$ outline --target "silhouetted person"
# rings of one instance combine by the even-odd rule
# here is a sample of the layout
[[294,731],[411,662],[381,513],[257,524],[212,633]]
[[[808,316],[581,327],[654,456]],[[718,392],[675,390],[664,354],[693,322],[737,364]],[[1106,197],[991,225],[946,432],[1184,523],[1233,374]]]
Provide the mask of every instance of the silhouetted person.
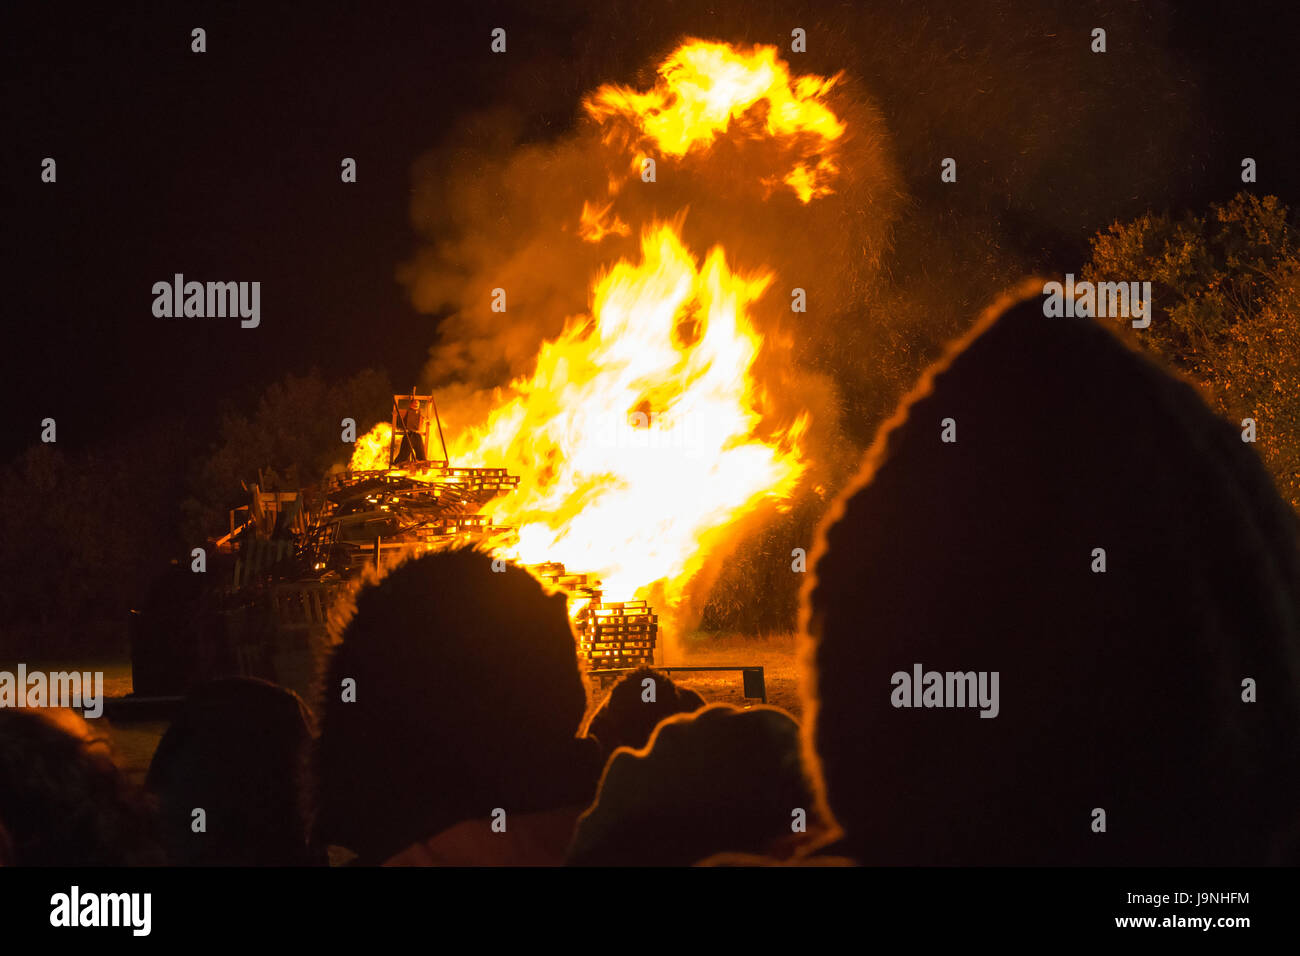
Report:
[[[363,589],[340,621],[342,641],[328,665],[318,760],[321,839],[356,852],[361,863],[438,864],[559,864],[578,815],[590,802],[602,764],[595,741],[576,738],[587,703],[564,596],[546,593],[535,579],[514,565],[496,573],[490,556],[468,549],[428,554],[403,564]],[[355,701],[346,701],[345,681],[355,682]]]
[[[674,714],[691,712],[705,706],[705,700],[695,691],[679,686],[666,674],[644,666],[621,677],[588,723],[586,734],[597,739],[606,758],[619,747],[639,748],[644,746],[658,722]],[[646,700],[647,689],[643,682],[648,679],[654,681],[654,700]]]
[[86,721],[70,711],[1,709],[0,714],[0,829],[8,836],[0,850],[0,862],[16,866],[122,866],[162,864],[165,858],[155,832],[155,818],[147,796],[114,765],[106,739],[97,735]]
[[726,704],[713,704],[692,713],[675,714],[658,725],[646,748],[616,750],[604,771],[595,803],[580,818],[568,859],[572,865],[687,866],[724,851],[780,856],[802,839],[807,828],[820,829],[801,763],[798,725],[787,713],[775,707],[759,706],[743,711]]
[[[861,471],[823,524],[804,601],[804,627],[815,643],[815,699],[806,704],[830,807],[848,834],[837,849],[870,864],[1253,864],[1277,860],[1300,807],[1300,592],[1295,519],[1237,429],[1217,419],[1194,392],[1124,346],[1098,320],[1046,318],[1041,294],[985,316],[959,348],[929,373],[877,439]],[[894,706],[925,696],[895,675],[912,675],[918,663],[924,671],[1000,674],[996,717],[980,717],[981,707]],[[945,679],[940,701],[957,704],[959,683]],[[1257,682],[1257,703],[1243,702],[1251,681]]]
[[[187,697],[157,747],[145,783],[157,797],[170,862],[180,865],[258,866],[298,866],[324,864],[324,853],[309,847],[308,767],[311,739],[310,714],[297,694],[271,683],[249,677],[214,680],[196,687]],[[196,833],[195,809],[203,810],[203,829]]]

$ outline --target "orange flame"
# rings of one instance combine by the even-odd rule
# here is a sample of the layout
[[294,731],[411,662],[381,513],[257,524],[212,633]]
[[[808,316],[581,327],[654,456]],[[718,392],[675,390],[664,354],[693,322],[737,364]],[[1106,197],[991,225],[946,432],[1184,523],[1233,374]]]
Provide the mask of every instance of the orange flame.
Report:
[[838,170],[832,151],[846,128],[822,100],[841,77],[792,76],[786,64],[779,60],[775,46],[758,46],[745,53],[725,43],[689,40],[675,51],[658,67],[659,79],[654,88],[644,93],[623,86],[604,86],[583,102],[588,114],[602,122],[616,117],[629,121],[650,146],[669,156],[680,157],[697,150],[707,150],[718,137],[732,132],[752,138],[762,137],[802,144],[806,152],[781,180],[791,187],[804,203],[832,192],[827,182]]
[[580,219],[579,235],[584,241],[599,242],[609,235],[629,236],[631,231],[630,226],[616,215],[610,218],[610,213],[613,205],[612,201],[602,206],[595,206],[589,202],[584,201]]
[[702,564],[702,542],[712,530],[728,525],[765,499],[788,499],[807,466],[797,445],[808,423],[804,416],[765,441],[755,437],[763,421],[765,398],[749,374],[762,342],[749,320],[747,307],[765,291],[771,275],[746,277],[731,272],[719,247],[698,266],[671,224],[655,224],[643,233],[640,263],[620,261],[595,283],[592,316],[573,318],[559,338],[542,346],[535,373],[508,386],[485,424],[458,434],[448,452],[453,461],[503,465],[522,476],[518,489],[485,508],[493,523],[517,528],[519,542],[510,555],[525,564],[559,561],[571,569],[598,572],[610,600],[630,598],[663,581],[670,604]]
[[389,423],[381,422],[364,435],[357,439],[348,468],[353,471],[363,471],[387,469],[389,462],[389,452],[392,433],[392,428]]
[[[752,307],[773,280],[770,271],[743,274],[728,265],[724,249],[715,246],[700,263],[680,238],[680,218],[650,223],[642,229],[639,261],[619,260],[594,278],[590,314],[571,317],[558,337],[541,345],[535,371],[496,391],[491,412],[479,424],[448,435],[450,461],[457,466],[505,467],[521,479],[516,491],[493,500],[482,508],[493,524],[516,531],[500,553],[527,565],[561,561],[571,571],[592,573],[603,580],[606,601],[653,596],[671,613],[708,553],[737,521],[765,504],[784,507],[809,466],[801,446],[810,422],[806,413],[780,424],[753,367],[765,343],[752,322]],[[602,87],[585,104],[597,121],[631,120],[639,134],[669,156],[707,149],[719,136],[774,137],[796,149],[794,166],[769,180],[788,184],[804,203],[830,192],[829,180],[839,171],[833,150],[845,127],[821,100],[838,78],[792,77],[773,46],[743,51],[721,43],[687,41],[662,64],[658,84],[645,94],[622,87]],[[578,234],[589,241],[632,231],[605,200],[584,203]],[[351,468],[385,468],[391,426],[383,422],[357,444]],[[465,422],[472,413],[443,403],[447,420]]]

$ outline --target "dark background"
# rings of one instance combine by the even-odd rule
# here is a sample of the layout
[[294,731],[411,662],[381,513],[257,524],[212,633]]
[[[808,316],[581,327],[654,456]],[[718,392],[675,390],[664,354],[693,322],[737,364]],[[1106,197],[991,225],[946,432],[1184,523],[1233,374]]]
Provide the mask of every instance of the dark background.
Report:
[[[681,31],[788,46],[789,25],[809,26],[815,54],[822,28],[860,58],[840,65],[861,76],[893,124],[919,126],[924,136],[900,136],[902,170],[921,200],[938,185],[931,162],[909,162],[909,141],[942,132],[944,119],[918,116],[918,76],[881,66],[899,61],[898,42],[867,33],[872,16],[891,18],[918,45],[966,46],[994,76],[1001,61],[1011,73],[1026,42],[1051,44],[1036,24],[1094,22],[1110,28],[1111,63],[1120,63],[1127,40],[1115,27],[1120,16],[1149,30],[1140,40],[1170,57],[1180,97],[1150,104],[1143,115],[1154,128],[1193,117],[1196,136],[1165,157],[1171,181],[1153,205],[1202,207],[1234,193],[1243,154],[1259,160],[1262,187],[1286,199],[1298,193],[1295,37],[1289,3],[1203,5],[894,3],[850,5],[645,3],[545,5],[530,2],[386,5],[365,3],[270,9],[221,3],[98,8],[36,4],[8,7],[4,18],[5,170],[3,460],[37,440],[42,417],[58,419],[60,443],[69,449],[121,435],[150,421],[157,407],[182,412],[194,433],[205,433],[223,406],[245,407],[282,374],[318,367],[328,378],[380,366],[400,385],[419,373],[438,318],[415,313],[394,273],[414,247],[408,216],[411,163],[463,116],[505,102],[519,108],[534,138],[570,127],[582,92],[605,80],[632,81]],[[262,327],[243,331],[236,320],[154,318],[150,287],[178,271],[195,280],[262,281]],[[1007,209],[1004,222],[1037,262],[1079,255],[1083,236],[1042,207]],[[1116,201],[1131,198],[1125,153],[1142,147],[1143,129],[1117,128],[1092,157],[1076,157],[1081,173],[1104,177]],[[1075,76],[1009,77],[1019,85],[1079,84],[1083,112],[1089,85]],[[489,53],[489,31],[498,24],[509,31],[508,55]],[[58,160],[58,184],[40,183],[40,161],[47,155]],[[358,183],[340,183],[340,160],[357,159]],[[190,29],[207,29],[207,53],[190,53]],[[987,198],[1000,203],[1008,189],[995,181]],[[992,112],[988,135],[1009,119]],[[1097,206],[1094,227],[1115,215]]]
[[[241,502],[238,454],[260,398],[285,377],[319,373],[300,398],[375,368],[397,389],[444,384],[420,380],[442,316],[418,313],[396,275],[431,236],[412,223],[413,167],[429,151],[449,150],[472,116],[505,113],[527,143],[561,137],[575,126],[582,96],[602,83],[651,84],[655,63],[686,35],[788,47],[793,26],[808,30],[809,52],[791,60],[800,73],[847,73],[880,111],[907,201],[885,269],[894,299],[839,304],[853,325],[873,330],[860,347],[824,335],[852,459],[943,339],[960,331],[997,285],[1030,271],[1077,273],[1098,230],[1149,211],[1201,212],[1245,189],[1300,201],[1300,127],[1293,4],[990,0],[986,2],[724,3],[583,0],[566,4],[517,3],[270,5],[183,2],[154,5],[8,4],[0,14],[4,103],[3,171],[4,363],[0,383],[0,466],[13,519],[0,523],[0,575],[16,596],[7,615],[38,620],[36,643],[90,641],[54,613],[119,622],[167,559],[188,554],[197,526]],[[261,281],[261,327],[242,330],[237,319],[154,318],[152,285],[179,272],[192,281]],[[44,417],[58,420],[57,452],[35,454]],[[941,157],[959,157],[959,184],[939,183]],[[1258,160],[1259,184],[1242,187],[1241,157]],[[1108,53],[1089,53],[1092,27],[1108,30]],[[490,53],[490,31],[508,29],[508,53]],[[342,158],[356,158],[358,183],[340,182]],[[57,184],[41,183],[41,160],[57,159]],[[191,53],[191,29],[207,30],[207,52]],[[797,520],[811,527],[820,514],[814,501]],[[737,607],[752,595],[752,581],[735,590]],[[266,448],[286,443],[263,429]],[[895,304],[908,318],[890,327]],[[222,425],[233,413],[245,432]]]

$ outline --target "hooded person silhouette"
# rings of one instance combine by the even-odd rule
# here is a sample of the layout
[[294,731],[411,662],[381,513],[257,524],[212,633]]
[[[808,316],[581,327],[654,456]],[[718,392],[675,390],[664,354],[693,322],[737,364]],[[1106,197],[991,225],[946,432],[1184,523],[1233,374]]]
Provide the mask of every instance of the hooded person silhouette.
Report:
[[[722,853],[787,855],[808,829],[819,830],[820,820],[807,820],[811,798],[800,758],[799,729],[792,716],[778,708],[764,705],[741,710],[727,704],[713,704],[698,710],[674,714],[657,724],[644,747],[618,747],[606,765],[595,800],[578,821],[569,855],[570,865],[599,866],[687,866]],[[802,827],[791,826],[802,810]]]
[[[645,745],[659,722],[675,714],[692,712],[704,707],[707,703],[697,692],[676,684],[668,674],[645,666],[625,674],[619,679],[588,722],[584,735],[597,739],[606,760],[619,747],[640,748]],[[654,701],[643,700],[643,684],[646,679],[654,680],[657,690]]]
[[[311,846],[307,766],[312,740],[312,718],[305,704],[295,692],[255,678],[221,678],[198,685],[187,695],[154,754],[145,783],[158,798],[162,834],[172,863],[189,866],[304,866],[325,864],[323,848]],[[194,827],[194,808],[203,808],[204,827],[197,833]]]
[[[864,464],[820,528],[800,619],[807,658],[805,748],[814,752],[827,803],[846,833],[834,850],[871,864],[1257,864],[1282,861],[1292,848],[1300,801],[1300,585],[1295,517],[1238,431],[1212,414],[1192,388],[1162,371],[1092,319],[1045,318],[1039,280],[1000,302],[929,372],[881,431]],[[994,707],[959,705],[981,676],[998,691]]]
[[114,763],[106,726],[97,720],[93,726],[78,713],[65,709],[0,707],[0,866],[39,867],[108,867],[158,865],[167,862],[156,832],[157,818],[147,795]]
[[[329,660],[316,762],[318,825],[323,843],[349,848],[363,865],[560,865],[578,816],[591,801],[603,765],[597,742],[577,736],[588,703],[564,596],[548,592],[524,568],[497,565],[491,556],[469,547],[425,554],[390,569],[338,609],[334,625],[341,640]],[[355,683],[355,700],[339,692],[346,680]]]

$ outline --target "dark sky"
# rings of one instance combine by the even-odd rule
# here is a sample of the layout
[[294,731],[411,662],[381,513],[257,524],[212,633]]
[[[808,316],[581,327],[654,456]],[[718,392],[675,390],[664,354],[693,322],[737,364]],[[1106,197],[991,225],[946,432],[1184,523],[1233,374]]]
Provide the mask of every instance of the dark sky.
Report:
[[[6,456],[33,441],[40,417],[53,415],[68,446],[115,433],[123,417],[142,416],[155,402],[193,407],[198,427],[224,399],[247,405],[268,381],[314,366],[333,377],[378,365],[402,382],[419,371],[433,337],[433,318],[414,313],[393,273],[415,242],[408,224],[410,166],[418,154],[436,144],[457,113],[490,106],[501,62],[463,55],[469,34],[487,40],[490,16],[452,18],[429,4],[425,16],[374,15],[369,4],[332,14],[234,12],[224,3],[190,14],[181,3],[141,13],[24,11],[19,27],[6,26],[7,187],[5,420]],[[261,280],[262,324],[244,331],[236,320],[154,318],[150,286],[179,272],[198,280]],[[39,164],[46,155],[57,160],[58,184],[39,183]],[[340,162],[345,155],[358,161],[358,183],[340,183]],[[206,28],[209,48],[203,56],[190,52],[190,29]],[[522,33],[530,19],[514,15]]]
[[[248,408],[270,381],[315,366],[331,377],[382,366],[401,387],[422,367],[437,319],[414,312],[394,271],[416,246],[408,214],[411,164],[468,114],[506,103],[521,112],[533,136],[564,129],[576,114],[579,92],[604,79],[630,82],[679,31],[778,42],[753,23],[800,22],[800,10],[772,3],[720,5],[649,2],[551,11],[548,4],[412,4],[402,13],[380,4],[303,5],[282,13],[230,4],[123,6],[7,5],[3,23],[5,105],[4,200],[5,351],[3,461],[37,439],[41,417],[58,418],[60,443],[76,449],[148,420],[152,406],[182,407],[201,431],[227,403]],[[1231,171],[1246,148],[1272,176],[1269,191],[1297,201],[1296,33],[1282,16],[1288,5],[1229,5],[1211,15],[1171,14],[1162,42],[1199,96],[1168,105],[1171,114],[1194,102],[1198,144],[1194,163],[1212,170],[1170,194],[1192,205],[1227,198],[1235,189]],[[161,319],[153,317],[151,285],[180,271],[189,279],[262,281],[262,326],[244,331],[236,319]],[[915,21],[921,42],[948,14],[918,15],[915,4],[884,3]],[[499,24],[509,28],[510,54],[501,58],[488,53],[488,31]],[[40,183],[40,162],[47,155],[58,160],[58,184]],[[357,159],[359,183],[339,182],[340,159]],[[190,53],[190,29],[207,29],[207,53]],[[808,22],[835,23],[837,4],[806,15]],[[900,91],[880,91],[886,115]],[[1188,156],[1169,156],[1171,170],[1186,167]]]

